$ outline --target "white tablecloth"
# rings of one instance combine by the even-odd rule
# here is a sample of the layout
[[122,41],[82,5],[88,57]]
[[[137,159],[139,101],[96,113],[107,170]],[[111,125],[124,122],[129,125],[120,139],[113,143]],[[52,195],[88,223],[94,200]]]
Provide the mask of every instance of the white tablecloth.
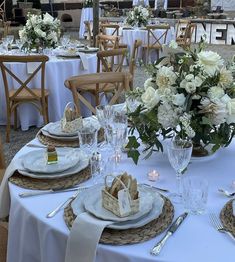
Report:
[[[74,193],[70,192],[33,197],[22,199],[18,197],[18,193],[28,190],[10,184],[11,202],[9,229],[8,256],[8,262],[64,262],[66,243],[69,232],[63,220],[63,213],[61,212],[51,219],[45,218],[46,214]],[[149,251],[153,245],[163,237],[163,233],[151,240],[140,244],[120,246],[103,245],[99,245],[97,253],[97,262],[148,262],[152,261],[167,262],[224,262],[234,262],[234,242],[224,234],[217,232],[211,225],[207,214],[198,216],[189,215],[180,227],[169,240],[158,257],[150,256]],[[213,211],[218,214],[229,199],[218,193],[218,188],[223,188],[231,190],[231,183],[235,178],[234,174],[235,166],[234,156],[235,148],[235,143],[233,140],[233,144],[227,148],[221,150],[209,160],[192,160],[189,166],[186,174],[187,176],[196,175],[206,178],[209,182],[209,192],[207,212]],[[166,154],[154,153],[150,159],[140,161],[137,167],[131,160],[123,160],[120,167],[137,177],[138,181],[146,181],[146,175],[149,170],[157,169],[160,174],[160,179],[157,185],[163,188],[168,188],[171,192],[175,192],[175,185],[176,181],[175,174],[169,163]],[[175,205],[175,217],[184,212],[183,208],[179,205]],[[15,156],[18,157],[24,153],[34,149],[25,147]],[[79,257],[78,262],[83,262]]]
[[82,10],[81,17],[80,26],[79,33],[79,37],[80,39],[84,39],[85,27],[84,21],[91,21],[89,22],[93,21],[93,8],[83,8]]
[[168,0],[155,0],[154,9],[157,9],[162,7],[162,3],[163,5],[163,9],[166,10],[167,10],[168,6]]
[[133,5],[134,6],[138,6],[138,5],[142,4],[146,7],[149,6],[149,0],[133,0],[132,6]]
[[[142,44],[145,45],[147,44],[148,39],[148,35],[147,30],[135,28],[136,29],[122,29],[122,27],[120,27],[119,34],[121,37],[121,38],[120,42],[128,45],[129,53],[132,54],[134,42],[138,39],[138,40],[142,40]],[[167,44],[173,39],[175,39],[175,32],[174,27],[171,27],[167,35],[166,44]],[[142,48],[140,48],[138,55],[138,59],[142,59],[143,55],[142,52]],[[152,61],[156,59],[156,52],[152,51],[151,56]],[[113,31],[113,29],[107,29],[107,34],[109,34],[111,35]],[[159,36],[163,33],[163,30],[158,30],[156,35],[160,35]],[[161,42],[163,41],[163,37],[160,41]]]
[[[97,61],[96,54],[88,54],[88,70],[84,70],[81,64],[81,59],[59,59],[53,57],[46,63],[45,84],[50,93],[49,98],[49,119],[51,122],[58,121],[61,117],[63,113],[65,105],[69,102],[73,100],[71,92],[64,86],[64,81],[70,77],[82,74],[96,73],[96,65]],[[22,130],[27,130],[31,126],[35,125],[37,126],[41,126],[43,122],[42,118],[39,113],[33,105],[28,104],[24,104],[19,107],[18,112],[18,116]],[[5,92],[3,83],[2,79],[2,75],[0,72],[0,125],[6,125],[6,107]],[[23,79],[28,77],[27,64],[11,63],[9,65],[19,77]],[[32,85],[40,87],[40,75],[38,74],[36,78],[35,77],[31,84]],[[18,88],[18,83],[11,81],[10,87]],[[87,109],[82,110],[82,114],[87,114]]]

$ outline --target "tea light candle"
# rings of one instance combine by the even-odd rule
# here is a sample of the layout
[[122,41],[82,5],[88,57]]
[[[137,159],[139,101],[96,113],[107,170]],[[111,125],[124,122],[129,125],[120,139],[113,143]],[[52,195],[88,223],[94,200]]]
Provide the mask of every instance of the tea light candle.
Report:
[[232,183],[232,188],[235,189],[235,179]]
[[158,180],[160,176],[160,174],[155,170],[153,170],[148,173],[148,177],[149,181],[154,181],[154,182]]

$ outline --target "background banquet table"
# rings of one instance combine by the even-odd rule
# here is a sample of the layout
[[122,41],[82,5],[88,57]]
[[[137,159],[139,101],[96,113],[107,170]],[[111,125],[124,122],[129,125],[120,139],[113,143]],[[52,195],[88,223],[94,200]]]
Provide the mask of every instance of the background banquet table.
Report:
[[84,39],[85,27],[84,21],[88,21],[92,22],[93,20],[93,8],[82,8],[81,18],[80,22],[79,37],[80,39]]
[[[49,120],[52,122],[60,120],[62,116],[65,106],[68,102],[73,100],[71,92],[64,86],[64,81],[72,76],[83,74],[95,73],[97,69],[97,62],[96,53],[87,55],[88,67],[85,71],[82,63],[80,59],[66,59],[62,58],[50,57],[50,60],[46,63],[45,82],[45,87],[50,91],[49,100]],[[41,126],[43,122],[42,118],[39,113],[33,105],[28,104],[24,104],[19,106],[18,113],[18,117],[22,130],[27,130],[31,126],[35,125],[37,126]],[[6,105],[5,92],[2,78],[2,74],[0,72],[0,125],[6,125]],[[21,79],[26,79],[28,76],[27,64],[13,63],[9,63],[8,65],[16,74]],[[32,82],[29,86],[33,85],[39,88],[40,86],[40,73],[32,81]],[[11,81],[10,88],[17,88],[18,84],[15,80],[12,84],[12,79]],[[84,109],[82,109],[82,114],[86,115],[87,111]]]
[[[133,48],[134,43],[137,39],[142,41],[142,45],[146,45],[148,40],[148,33],[146,29],[136,28],[131,29],[126,27],[127,28],[121,26],[119,30],[119,34],[121,37],[121,38],[120,42],[128,45],[128,47],[130,54],[132,54]],[[174,39],[175,39],[175,30],[172,26],[168,32],[166,40],[166,44],[169,44],[170,41]],[[156,52],[153,50],[151,53],[151,58],[154,62],[154,59],[156,59]],[[141,47],[138,54],[138,59],[142,59],[143,54],[142,49]],[[161,35],[165,30],[157,30],[156,36],[160,37]],[[108,34],[112,35],[113,29],[106,29]],[[163,43],[163,38],[159,41],[162,43]]]
[[[10,183],[11,204],[9,226],[8,262],[49,262],[53,261],[60,262],[64,262],[66,243],[69,232],[63,220],[63,213],[61,212],[51,219],[45,218],[46,214],[56,207],[60,203],[73,194],[72,192],[40,196],[22,199],[18,197],[18,193],[28,191]],[[103,245],[99,244],[98,248],[96,261],[101,262],[109,261],[116,262],[141,262],[145,261],[184,262],[197,262],[201,261],[216,262],[226,261],[227,262],[234,261],[234,243],[229,237],[224,234],[217,232],[211,225],[207,214],[197,216],[195,215],[189,215],[180,227],[168,241],[158,257],[151,256],[149,252],[152,246],[162,238],[162,234],[149,241],[139,244],[119,246]],[[195,175],[206,178],[209,182],[209,193],[207,209],[207,213],[211,212],[219,213],[228,199],[218,192],[218,188],[230,189],[232,182],[235,178],[234,174],[235,164],[234,157],[235,141],[227,148],[219,150],[219,152],[208,159],[196,160],[193,159],[189,165],[186,174],[188,176]],[[155,168],[160,174],[160,180],[156,185],[163,188],[168,188],[171,192],[175,192],[175,174],[168,161],[166,154],[154,153],[149,160],[141,160],[136,167],[131,160],[124,159],[119,167],[137,177],[138,181],[146,181],[146,173]],[[175,217],[184,212],[183,208],[179,205],[175,205]],[[25,147],[14,158],[18,158],[28,151],[37,150]],[[38,143],[37,140],[32,142]]]

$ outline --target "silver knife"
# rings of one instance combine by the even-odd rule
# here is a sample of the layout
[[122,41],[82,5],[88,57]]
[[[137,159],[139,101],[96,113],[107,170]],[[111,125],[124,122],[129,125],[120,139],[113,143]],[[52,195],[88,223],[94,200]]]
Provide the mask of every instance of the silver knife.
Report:
[[32,196],[36,196],[41,195],[53,193],[60,193],[64,192],[75,191],[81,188],[85,188],[80,186],[81,187],[76,187],[65,189],[57,189],[45,190],[34,192],[27,192],[19,193],[19,197],[24,198]]
[[152,188],[157,190],[160,191],[167,193],[170,191],[167,189],[160,188],[146,183],[142,183],[139,185],[144,185],[144,186]]
[[188,213],[187,214],[186,212],[181,215],[175,220],[167,231],[167,232],[164,237],[163,237],[161,241],[160,241],[151,249],[150,254],[153,255],[158,255],[161,251],[162,247],[163,247],[167,240],[178,228],[186,217],[187,217]]

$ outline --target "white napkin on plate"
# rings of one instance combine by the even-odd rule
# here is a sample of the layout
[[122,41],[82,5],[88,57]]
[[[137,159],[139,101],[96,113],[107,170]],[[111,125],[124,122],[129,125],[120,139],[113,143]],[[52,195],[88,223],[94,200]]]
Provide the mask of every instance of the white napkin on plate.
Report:
[[100,238],[105,227],[109,225],[114,223],[113,221],[109,221],[101,220],[93,216],[86,212],[79,214],[73,223],[70,234],[68,238],[67,243],[65,262],[77,262],[79,257],[79,262],[94,262],[96,255],[96,251]]
[[16,170],[21,169],[22,169],[22,162],[21,158],[20,158],[13,160],[7,168],[4,176],[0,186],[0,218],[3,218],[9,215],[10,207],[10,195],[9,190],[8,179],[13,175]]
[[40,64],[40,62],[28,62],[27,65],[27,72],[28,74],[32,74],[37,68]]
[[81,60],[81,64],[84,70],[88,70],[88,59],[86,54],[81,52],[78,52],[78,56],[79,55]]

